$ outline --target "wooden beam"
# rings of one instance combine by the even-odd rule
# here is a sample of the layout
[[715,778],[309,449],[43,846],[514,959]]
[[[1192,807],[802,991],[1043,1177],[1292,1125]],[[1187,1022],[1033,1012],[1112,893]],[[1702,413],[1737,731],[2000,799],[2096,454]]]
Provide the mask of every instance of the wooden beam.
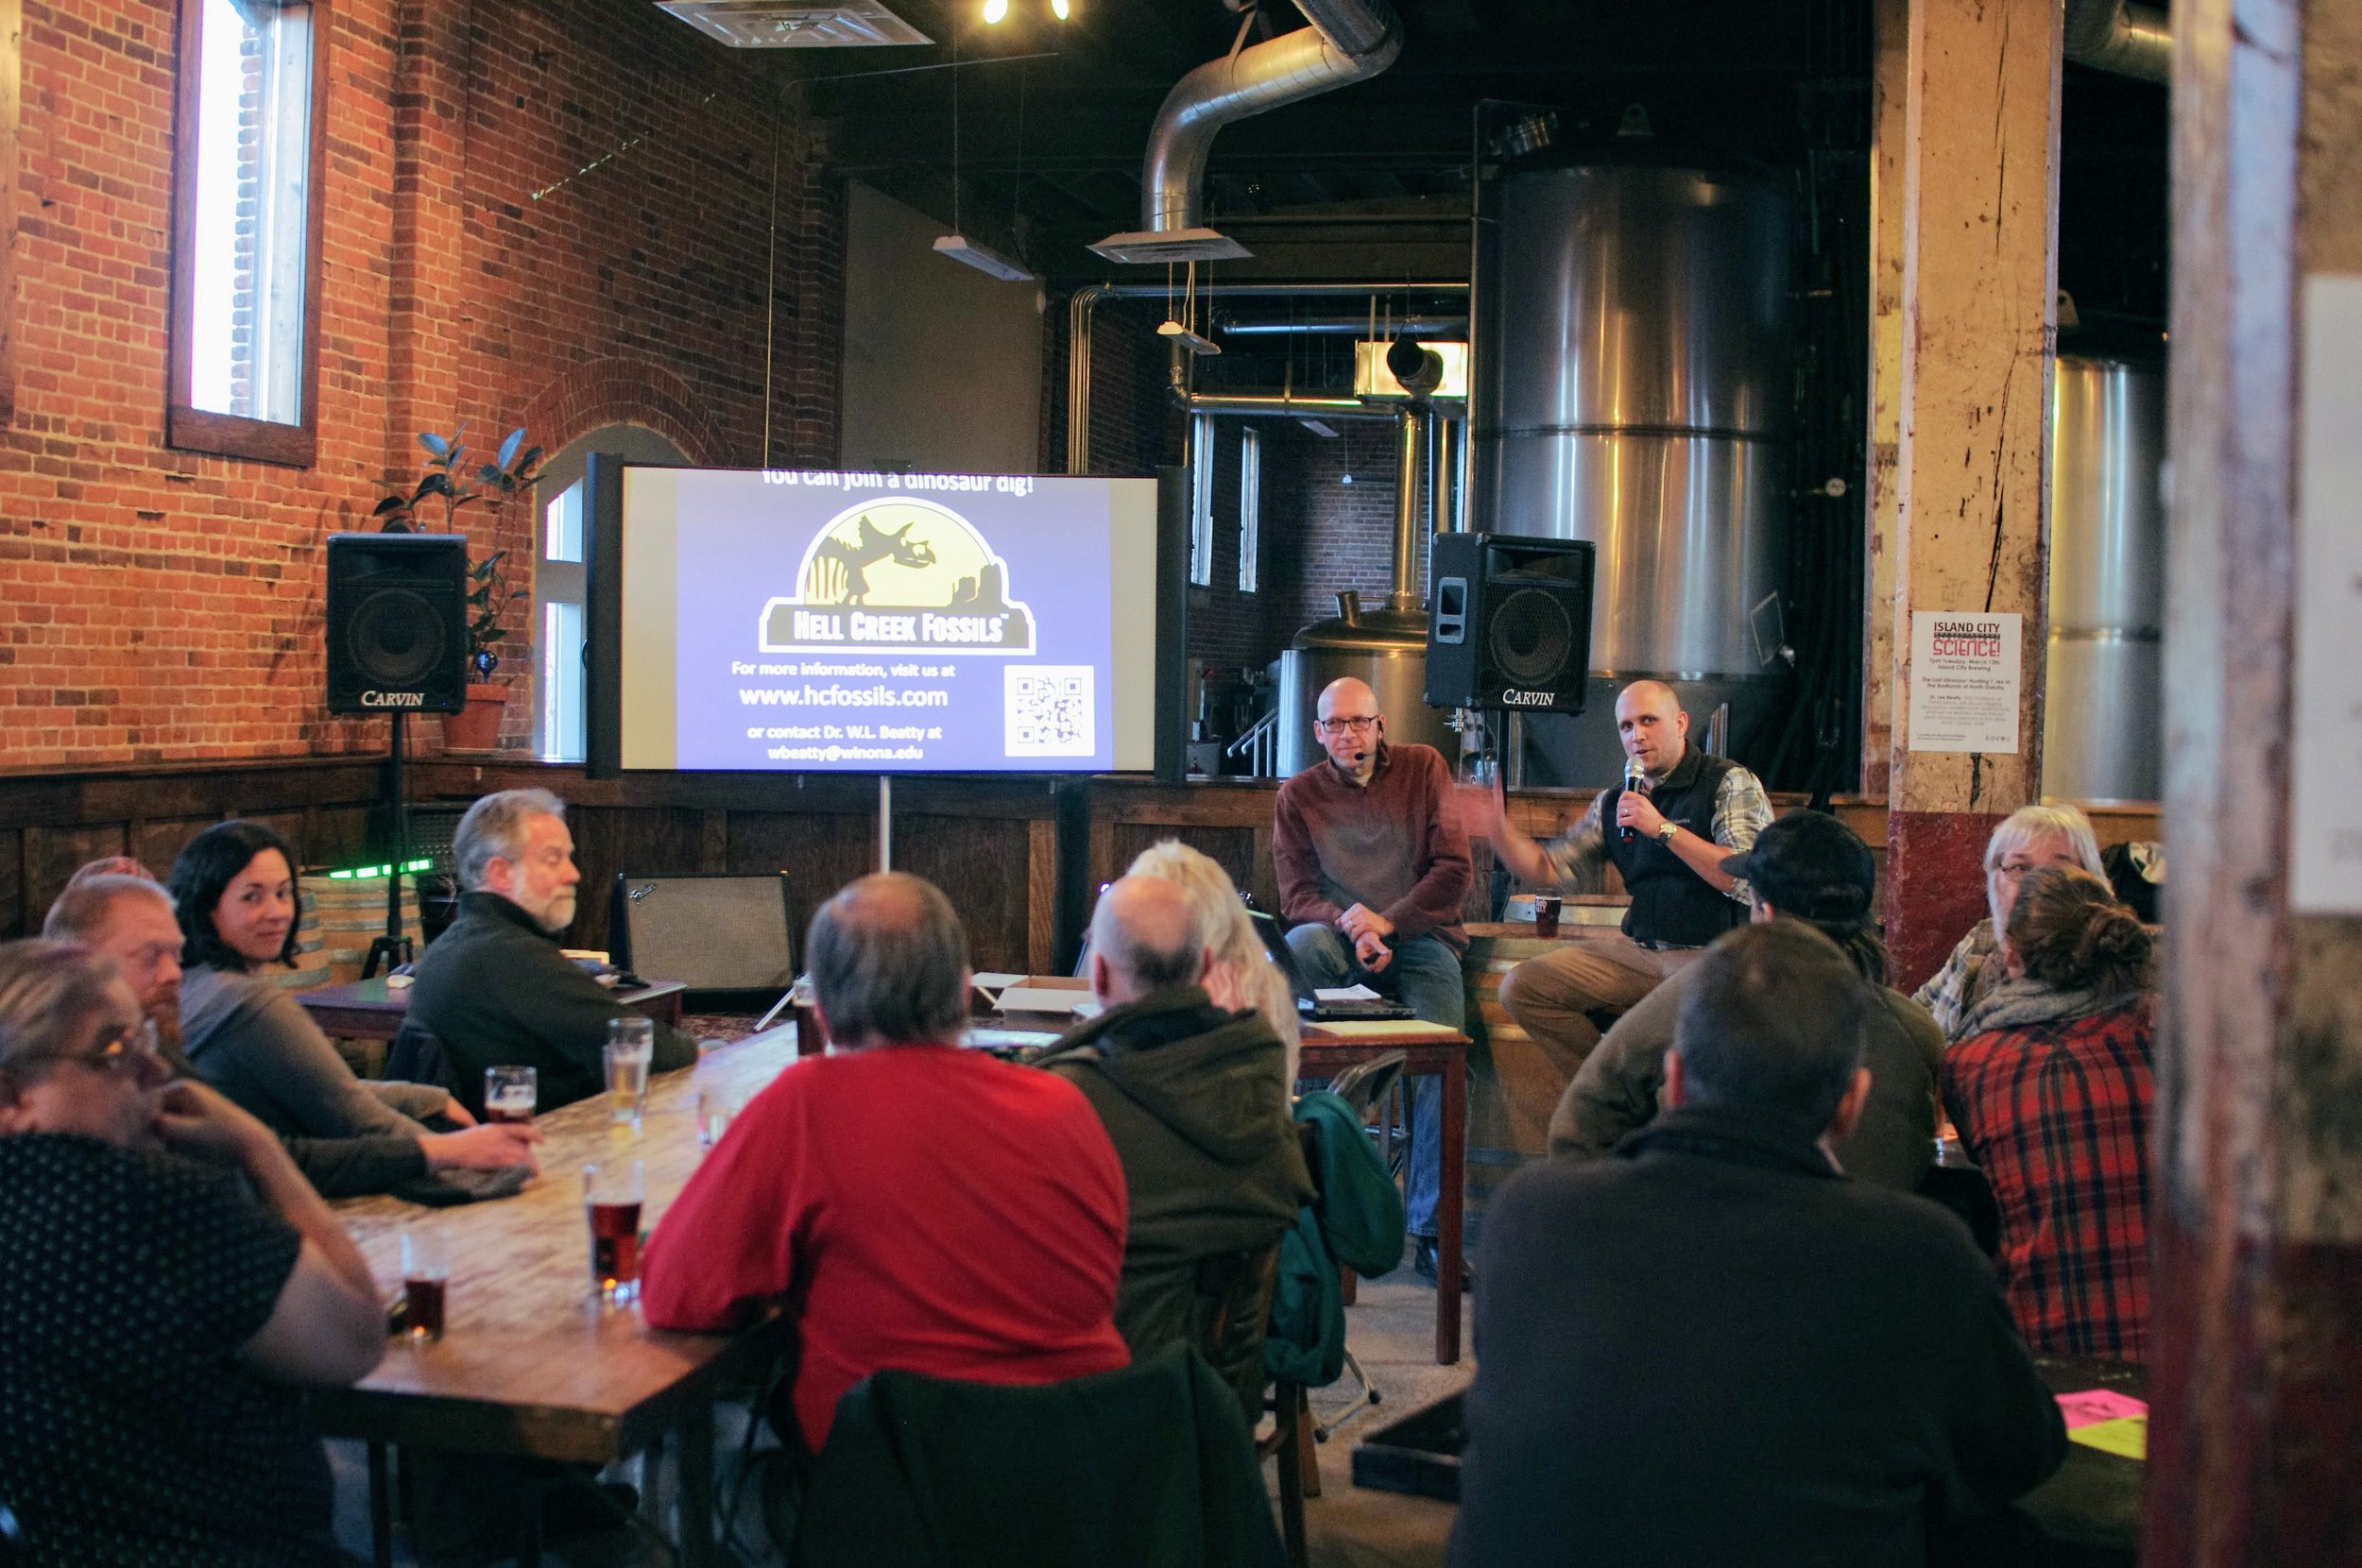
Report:
[[1865,792],[1883,796],[1890,783],[1896,561],[1899,540],[1899,450],[1903,365],[1906,152],[1910,0],[1874,0],[1869,298],[1870,322],[1867,454],[1865,465],[1866,539],[1862,781]]
[[[1916,985],[1983,911],[1981,848],[1994,819],[2038,796],[2044,630],[2047,414],[2055,314],[2055,204],[2061,69],[2060,11],[2054,0],[1997,0],[1977,7],[1947,0],[1910,0],[1904,162],[1904,264],[1891,700],[1898,742],[1891,755],[1889,938],[1901,984]],[[2013,749],[1938,750],[1939,738],[1909,734],[1915,614],[2019,614],[2019,689]]]

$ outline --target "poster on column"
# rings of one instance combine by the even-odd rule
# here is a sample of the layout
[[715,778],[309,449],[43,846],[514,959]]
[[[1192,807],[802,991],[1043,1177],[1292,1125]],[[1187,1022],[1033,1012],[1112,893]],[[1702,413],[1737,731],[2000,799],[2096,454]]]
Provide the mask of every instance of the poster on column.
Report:
[[2021,671],[2021,616],[2018,612],[1916,611],[1913,616],[1907,747],[1915,752],[2015,754],[2020,750]]
[[2362,276],[2315,276],[2304,281],[2293,689],[2294,715],[2289,847],[2290,908],[2302,913],[2362,914]]

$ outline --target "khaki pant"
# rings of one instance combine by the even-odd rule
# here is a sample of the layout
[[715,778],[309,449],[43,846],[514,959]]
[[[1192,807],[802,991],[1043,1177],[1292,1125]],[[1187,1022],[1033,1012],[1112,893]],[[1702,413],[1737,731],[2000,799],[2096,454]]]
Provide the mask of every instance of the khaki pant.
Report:
[[1702,956],[1699,949],[1658,950],[1646,947],[1618,933],[1606,938],[1579,940],[1516,965],[1501,981],[1499,997],[1504,1010],[1531,1036],[1571,1052],[1579,1060],[1587,1056],[1600,1041],[1602,1021],[1594,1014],[1617,1014],[1631,1009],[1665,979]]

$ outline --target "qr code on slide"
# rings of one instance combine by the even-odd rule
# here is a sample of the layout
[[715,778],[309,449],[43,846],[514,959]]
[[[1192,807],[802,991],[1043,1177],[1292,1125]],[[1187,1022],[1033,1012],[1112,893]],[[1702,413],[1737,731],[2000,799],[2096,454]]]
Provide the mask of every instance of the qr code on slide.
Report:
[[1089,757],[1095,753],[1094,718],[1094,669],[1090,666],[1006,666],[1004,754],[1009,757]]

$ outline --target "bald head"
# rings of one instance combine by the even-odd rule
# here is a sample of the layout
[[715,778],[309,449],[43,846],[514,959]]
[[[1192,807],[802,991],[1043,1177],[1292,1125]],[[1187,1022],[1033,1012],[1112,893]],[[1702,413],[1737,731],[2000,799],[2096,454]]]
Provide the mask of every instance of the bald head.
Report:
[[1209,961],[1210,933],[1199,908],[1180,884],[1158,877],[1137,875],[1116,880],[1100,899],[1091,925],[1093,994],[1104,1004],[1119,1005],[1165,987],[1195,983],[1203,979]]
[[818,1007],[833,1043],[850,1048],[897,1044],[947,1042],[957,1034],[967,1017],[968,955],[964,931],[945,895],[927,881],[899,872],[859,878],[825,901],[815,912],[807,934],[806,956]]
[[1316,732],[1329,759],[1350,782],[1364,784],[1375,775],[1378,747],[1384,738],[1384,724],[1374,689],[1357,677],[1345,676],[1333,681],[1322,691],[1316,703]]
[[1680,763],[1685,752],[1688,720],[1672,687],[1652,678],[1631,682],[1617,696],[1615,709],[1620,741],[1628,757],[1637,759],[1652,777],[1662,778]]

